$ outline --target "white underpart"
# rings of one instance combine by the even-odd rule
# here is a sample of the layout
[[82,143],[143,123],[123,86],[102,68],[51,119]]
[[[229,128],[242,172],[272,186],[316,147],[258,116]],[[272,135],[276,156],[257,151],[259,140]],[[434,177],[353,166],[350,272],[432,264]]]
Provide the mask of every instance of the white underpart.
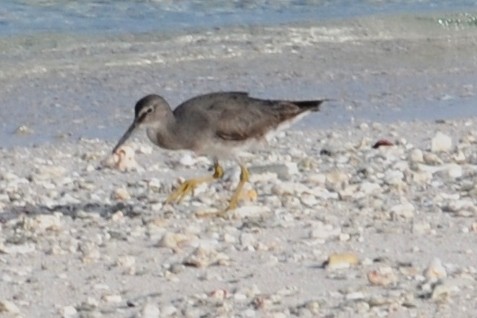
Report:
[[271,130],[267,133],[266,132],[265,138],[267,142],[271,141],[278,133],[289,128],[291,126],[302,119],[310,113],[312,111],[306,111],[288,120],[283,122],[278,125],[275,129]]

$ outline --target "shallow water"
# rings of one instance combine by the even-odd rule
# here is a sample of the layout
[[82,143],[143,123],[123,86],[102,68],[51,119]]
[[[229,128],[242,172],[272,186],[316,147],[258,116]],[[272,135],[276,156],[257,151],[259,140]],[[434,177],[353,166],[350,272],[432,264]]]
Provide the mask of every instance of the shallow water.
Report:
[[347,18],[384,13],[388,14],[405,13],[417,14],[432,11],[446,12],[451,11],[463,12],[475,9],[475,2],[467,0],[424,0],[418,1],[396,0],[381,1],[369,0],[280,0],[276,1],[256,0],[252,1],[204,0],[181,1],[161,0],[150,1],[130,0],[100,0],[78,1],[52,0],[3,0],[0,6],[0,35],[15,35],[45,32],[84,33],[120,33],[166,31],[182,29],[192,29],[254,24],[265,25],[273,25],[292,22],[317,21],[333,18]]
[[[245,90],[258,97],[291,99],[330,98],[335,100],[324,105],[323,112],[305,119],[297,127],[304,128],[354,124],[363,121],[429,120],[475,116],[477,55],[477,14],[469,9],[469,2],[424,1],[417,3],[405,1],[380,2],[368,1],[281,1],[272,10],[255,0],[245,7],[224,1],[212,9],[211,2],[161,2],[123,1],[114,7],[111,1],[91,1],[84,5],[66,1],[48,1],[34,2],[10,0],[0,4],[0,76],[0,147],[5,147],[74,139],[82,137],[114,140],[119,137],[132,119],[132,111],[135,101],[145,94],[158,93],[165,96],[173,107],[189,97],[206,92],[225,90]],[[164,10],[161,20],[137,17],[136,12],[147,15]],[[177,14],[203,16],[197,24],[193,18],[176,19]],[[26,126],[30,132],[26,134],[17,133],[20,126]],[[234,23],[233,15],[240,17],[240,23]],[[214,17],[204,19],[204,13]]]

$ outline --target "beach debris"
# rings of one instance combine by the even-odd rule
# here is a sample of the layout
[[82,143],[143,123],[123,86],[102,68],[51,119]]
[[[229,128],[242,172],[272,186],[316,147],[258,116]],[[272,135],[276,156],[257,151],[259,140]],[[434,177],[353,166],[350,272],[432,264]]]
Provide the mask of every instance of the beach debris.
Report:
[[449,136],[441,132],[437,132],[435,136],[432,138],[431,145],[431,150],[433,153],[444,152],[448,152],[452,150],[452,138]]
[[396,283],[398,279],[392,267],[388,266],[382,266],[375,270],[373,270],[368,272],[367,276],[368,280],[372,285],[385,286],[391,285]]
[[126,201],[132,198],[126,188],[122,187],[119,187],[114,190],[111,195],[111,199],[118,201]]
[[228,266],[230,258],[225,254],[217,251],[212,248],[197,247],[188,257],[184,258],[183,265],[190,266],[199,268],[203,268],[215,265]]
[[29,127],[26,125],[21,125],[15,129],[15,134],[18,135],[30,135],[34,133],[33,129]]
[[424,272],[424,276],[425,276],[427,280],[432,282],[443,279],[447,277],[447,271],[439,258],[434,258],[427,267]]
[[359,260],[358,256],[354,253],[350,252],[346,252],[342,253],[337,253],[329,255],[328,259],[323,263],[323,265],[326,269],[331,270],[346,269],[359,264]]
[[115,153],[109,155],[104,159],[102,160],[101,164],[106,167],[119,170],[123,172],[127,171],[136,170],[138,167],[135,157],[134,151],[131,147],[127,146],[122,146],[117,149]]
[[17,306],[16,304],[11,301],[7,300],[0,300],[0,313],[14,315],[18,315],[20,314],[20,310]]
[[394,143],[386,139],[379,139],[372,147],[373,149],[377,149],[381,147],[386,146],[384,147],[394,146]]

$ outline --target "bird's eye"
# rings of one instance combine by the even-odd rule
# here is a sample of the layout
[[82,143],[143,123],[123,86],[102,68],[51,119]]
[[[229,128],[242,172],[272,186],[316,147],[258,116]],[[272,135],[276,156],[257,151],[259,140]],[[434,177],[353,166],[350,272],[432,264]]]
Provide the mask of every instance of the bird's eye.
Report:
[[152,108],[148,108],[146,112],[148,114],[152,112],[154,110]]

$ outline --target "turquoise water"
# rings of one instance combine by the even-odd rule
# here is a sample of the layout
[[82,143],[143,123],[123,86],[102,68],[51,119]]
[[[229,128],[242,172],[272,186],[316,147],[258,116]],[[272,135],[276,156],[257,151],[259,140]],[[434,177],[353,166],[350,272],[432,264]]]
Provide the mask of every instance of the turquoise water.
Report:
[[146,1],[134,0],[99,0],[79,1],[57,0],[2,0],[0,4],[0,35],[30,34],[39,32],[94,33],[134,33],[229,26],[257,24],[262,25],[274,25],[282,23],[315,21],[336,18],[340,19],[373,14],[420,13],[431,11],[450,12],[472,10],[476,7],[475,1],[461,0],[452,1],[426,0],[417,1],[401,0],[286,0],[271,1],[267,0],[241,1],[219,0],[193,1],[153,0]]

